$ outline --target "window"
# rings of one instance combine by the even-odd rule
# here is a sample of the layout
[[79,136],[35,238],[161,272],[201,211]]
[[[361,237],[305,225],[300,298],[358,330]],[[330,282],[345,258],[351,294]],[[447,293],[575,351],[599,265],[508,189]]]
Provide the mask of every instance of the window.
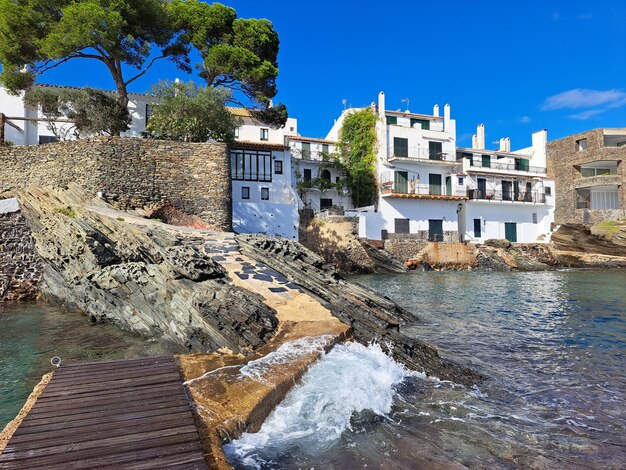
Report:
[[549,187],[545,187],[545,195],[550,196],[551,194],[551,190],[552,188],[548,186]]
[[254,181],[272,182],[271,164],[272,160],[270,152],[251,150],[235,149],[230,151],[231,159],[231,176],[233,180]]
[[277,174],[283,174],[283,161],[281,160],[275,160],[274,165],[274,173]]
[[331,181],[331,174],[329,170],[328,169],[324,169],[321,173],[321,179],[322,179],[329,182]]
[[327,155],[329,154],[329,145],[327,144],[322,144],[322,152]]
[[458,185],[463,185],[464,183],[464,178],[462,177],[458,177]]
[[240,128],[238,127],[237,126],[234,130],[234,136],[235,138],[239,138],[240,136]]
[[482,167],[485,168],[490,168],[491,166],[491,159],[489,155],[482,155],[481,164]]
[[429,120],[425,120],[413,118],[411,118],[410,121],[410,126],[413,127],[420,127],[425,130],[429,130],[430,128],[430,122]]
[[269,188],[261,188],[261,200],[269,200]]
[[303,172],[303,178],[305,182],[310,182],[312,178],[312,176],[311,169],[304,169]]
[[402,138],[394,137],[394,157],[401,157],[408,158],[408,139]]
[[395,116],[386,116],[386,121],[387,125],[397,125],[397,117]]
[[307,142],[304,142],[300,145],[302,145],[301,150],[302,148],[302,159],[310,159],[311,157],[311,144]]
[[147,125],[150,118],[153,112],[153,106],[150,104],[146,104],[145,113],[145,125]]
[[576,147],[577,151],[587,150],[588,144],[587,139],[581,139],[576,141]]
[[243,200],[247,200],[250,199],[250,187],[242,187],[242,192],[241,197]]
[[476,238],[480,238],[481,236],[481,219],[477,218],[479,219],[474,219],[474,237]]
[[580,169],[582,177],[591,177],[595,176],[615,174],[616,172],[616,168],[614,172],[614,170],[610,168],[600,168],[588,167],[584,167]]
[[529,171],[529,160],[525,159],[516,158],[515,161],[515,167],[514,165],[515,170],[522,171]]
[[429,159],[432,160],[441,160],[443,159],[442,148],[442,142],[429,141]]
[[336,176],[335,181],[335,183],[339,183],[341,179],[339,176]]
[[321,198],[320,201],[320,209],[322,210],[330,208],[333,204],[333,200],[330,198]]
[[269,129],[267,128],[261,128],[260,131],[260,139],[261,141],[265,141],[269,140]]
[[400,233],[406,233],[406,234],[410,233],[410,220],[408,219],[401,218],[398,218],[394,219],[394,229],[395,233],[399,234]]
[[538,224],[538,217],[537,213],[532,213],[532,223],[534,224]]
[[56,142],[59,140],[54,136],[39,136],[39,137],[38,141],[39,145],[46,144]]

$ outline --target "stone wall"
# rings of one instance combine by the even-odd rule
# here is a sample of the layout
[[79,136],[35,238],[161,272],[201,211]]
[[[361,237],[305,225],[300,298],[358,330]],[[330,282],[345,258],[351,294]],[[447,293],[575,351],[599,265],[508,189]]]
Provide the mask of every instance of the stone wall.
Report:
[[[604,129],[597,129],[566,137],[547,143],[547,176],[555,180],[556,203],[555,216],[555,224],[576,223],[596,223],[606,219],[626,218],[626,147],[604,147]],[[576,188],[601,185],[604,184],[620,184],[618,191],[619,210],[602,211],[576,208],[577,199]],[[599,160],[618,160],[622,161],[617,165],[617,175],[583,178],[577,165],[593,162]],[[577,150],[577,141],[587,138],[587,150]],[[626,129],[622,130],[626,136]]]
[[384,249],[390,253],[396,258],[402,262],[406,262],[416,257],[421,250],[427,245],[427,242],[414,239],[392,238],[384,241]]
[[137,208],[156,203],[166,202],[183,211],[200,217],[218,230],[231,230],[232,220],[229,159],[226,145],[216,143],[191,143],[115,137],[97,137],[37,146],[18,146],[0,149],[0,198],[14,196],[17,189],[33,186],[46,186],[63,187],[73,181],[94,194],[102,191],[106,200],[121,209]]
[[9,213],[0,213],[0,302],[16,300],[27,300],[36,297],[40,280],[42,275],[42,264],[35,250],[35,244],[30,230],[20,212],[11,212]]

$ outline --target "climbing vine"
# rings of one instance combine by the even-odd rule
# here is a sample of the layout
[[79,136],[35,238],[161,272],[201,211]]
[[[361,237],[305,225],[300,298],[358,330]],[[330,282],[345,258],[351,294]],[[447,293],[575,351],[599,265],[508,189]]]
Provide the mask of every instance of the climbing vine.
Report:
[[339,149],[342,163],[345,167],[347,176],[347,185],[350,191],[352,201],[355,207],[360,207],[374,204],[377,196],[378,187],[376,173],[376,158],[375,149],[377,140],[375,127],[377,118],[374,112],[370,107],[346,116],[339,134]]

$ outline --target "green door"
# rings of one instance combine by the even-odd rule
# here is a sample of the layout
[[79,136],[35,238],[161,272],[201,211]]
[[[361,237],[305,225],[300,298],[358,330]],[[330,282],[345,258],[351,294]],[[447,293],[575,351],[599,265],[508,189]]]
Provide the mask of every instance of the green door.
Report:
[[442,193],[442,179],[440,174],[429,174],[429,194],[432,195],[441,195]]
[[505,223],[505,237],[508,241],[513,242],[517,242],[517,224],[515,223]]
[[446,176],[446,191],[445,195],[450,196],[452,195],[452,181],[450,176]]
[[442,142],[439,142],[429,141],[429,159],[432,160],[441,160],[443,159],[442,150]]
[[408,172],[404,171],[396,171],[394,175],[394,193],[404,194],[408,193]]
[[429,219],[429,241],[434,242],[434,241],[441,242],[443,241],[443,221],[436,219]]

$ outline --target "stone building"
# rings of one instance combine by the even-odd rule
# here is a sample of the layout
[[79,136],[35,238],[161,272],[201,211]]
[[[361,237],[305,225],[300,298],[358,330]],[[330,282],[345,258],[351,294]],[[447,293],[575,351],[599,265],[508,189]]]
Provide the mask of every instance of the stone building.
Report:
[[626,128],[611,129],[601,128],[572,135],[547,143],[547,165],[548,177],[554,179],[556,184],[556,200],[555,223],[581,223],[588,224],[617,219],[626,218],[626,170],[623,162],[626,158]]

